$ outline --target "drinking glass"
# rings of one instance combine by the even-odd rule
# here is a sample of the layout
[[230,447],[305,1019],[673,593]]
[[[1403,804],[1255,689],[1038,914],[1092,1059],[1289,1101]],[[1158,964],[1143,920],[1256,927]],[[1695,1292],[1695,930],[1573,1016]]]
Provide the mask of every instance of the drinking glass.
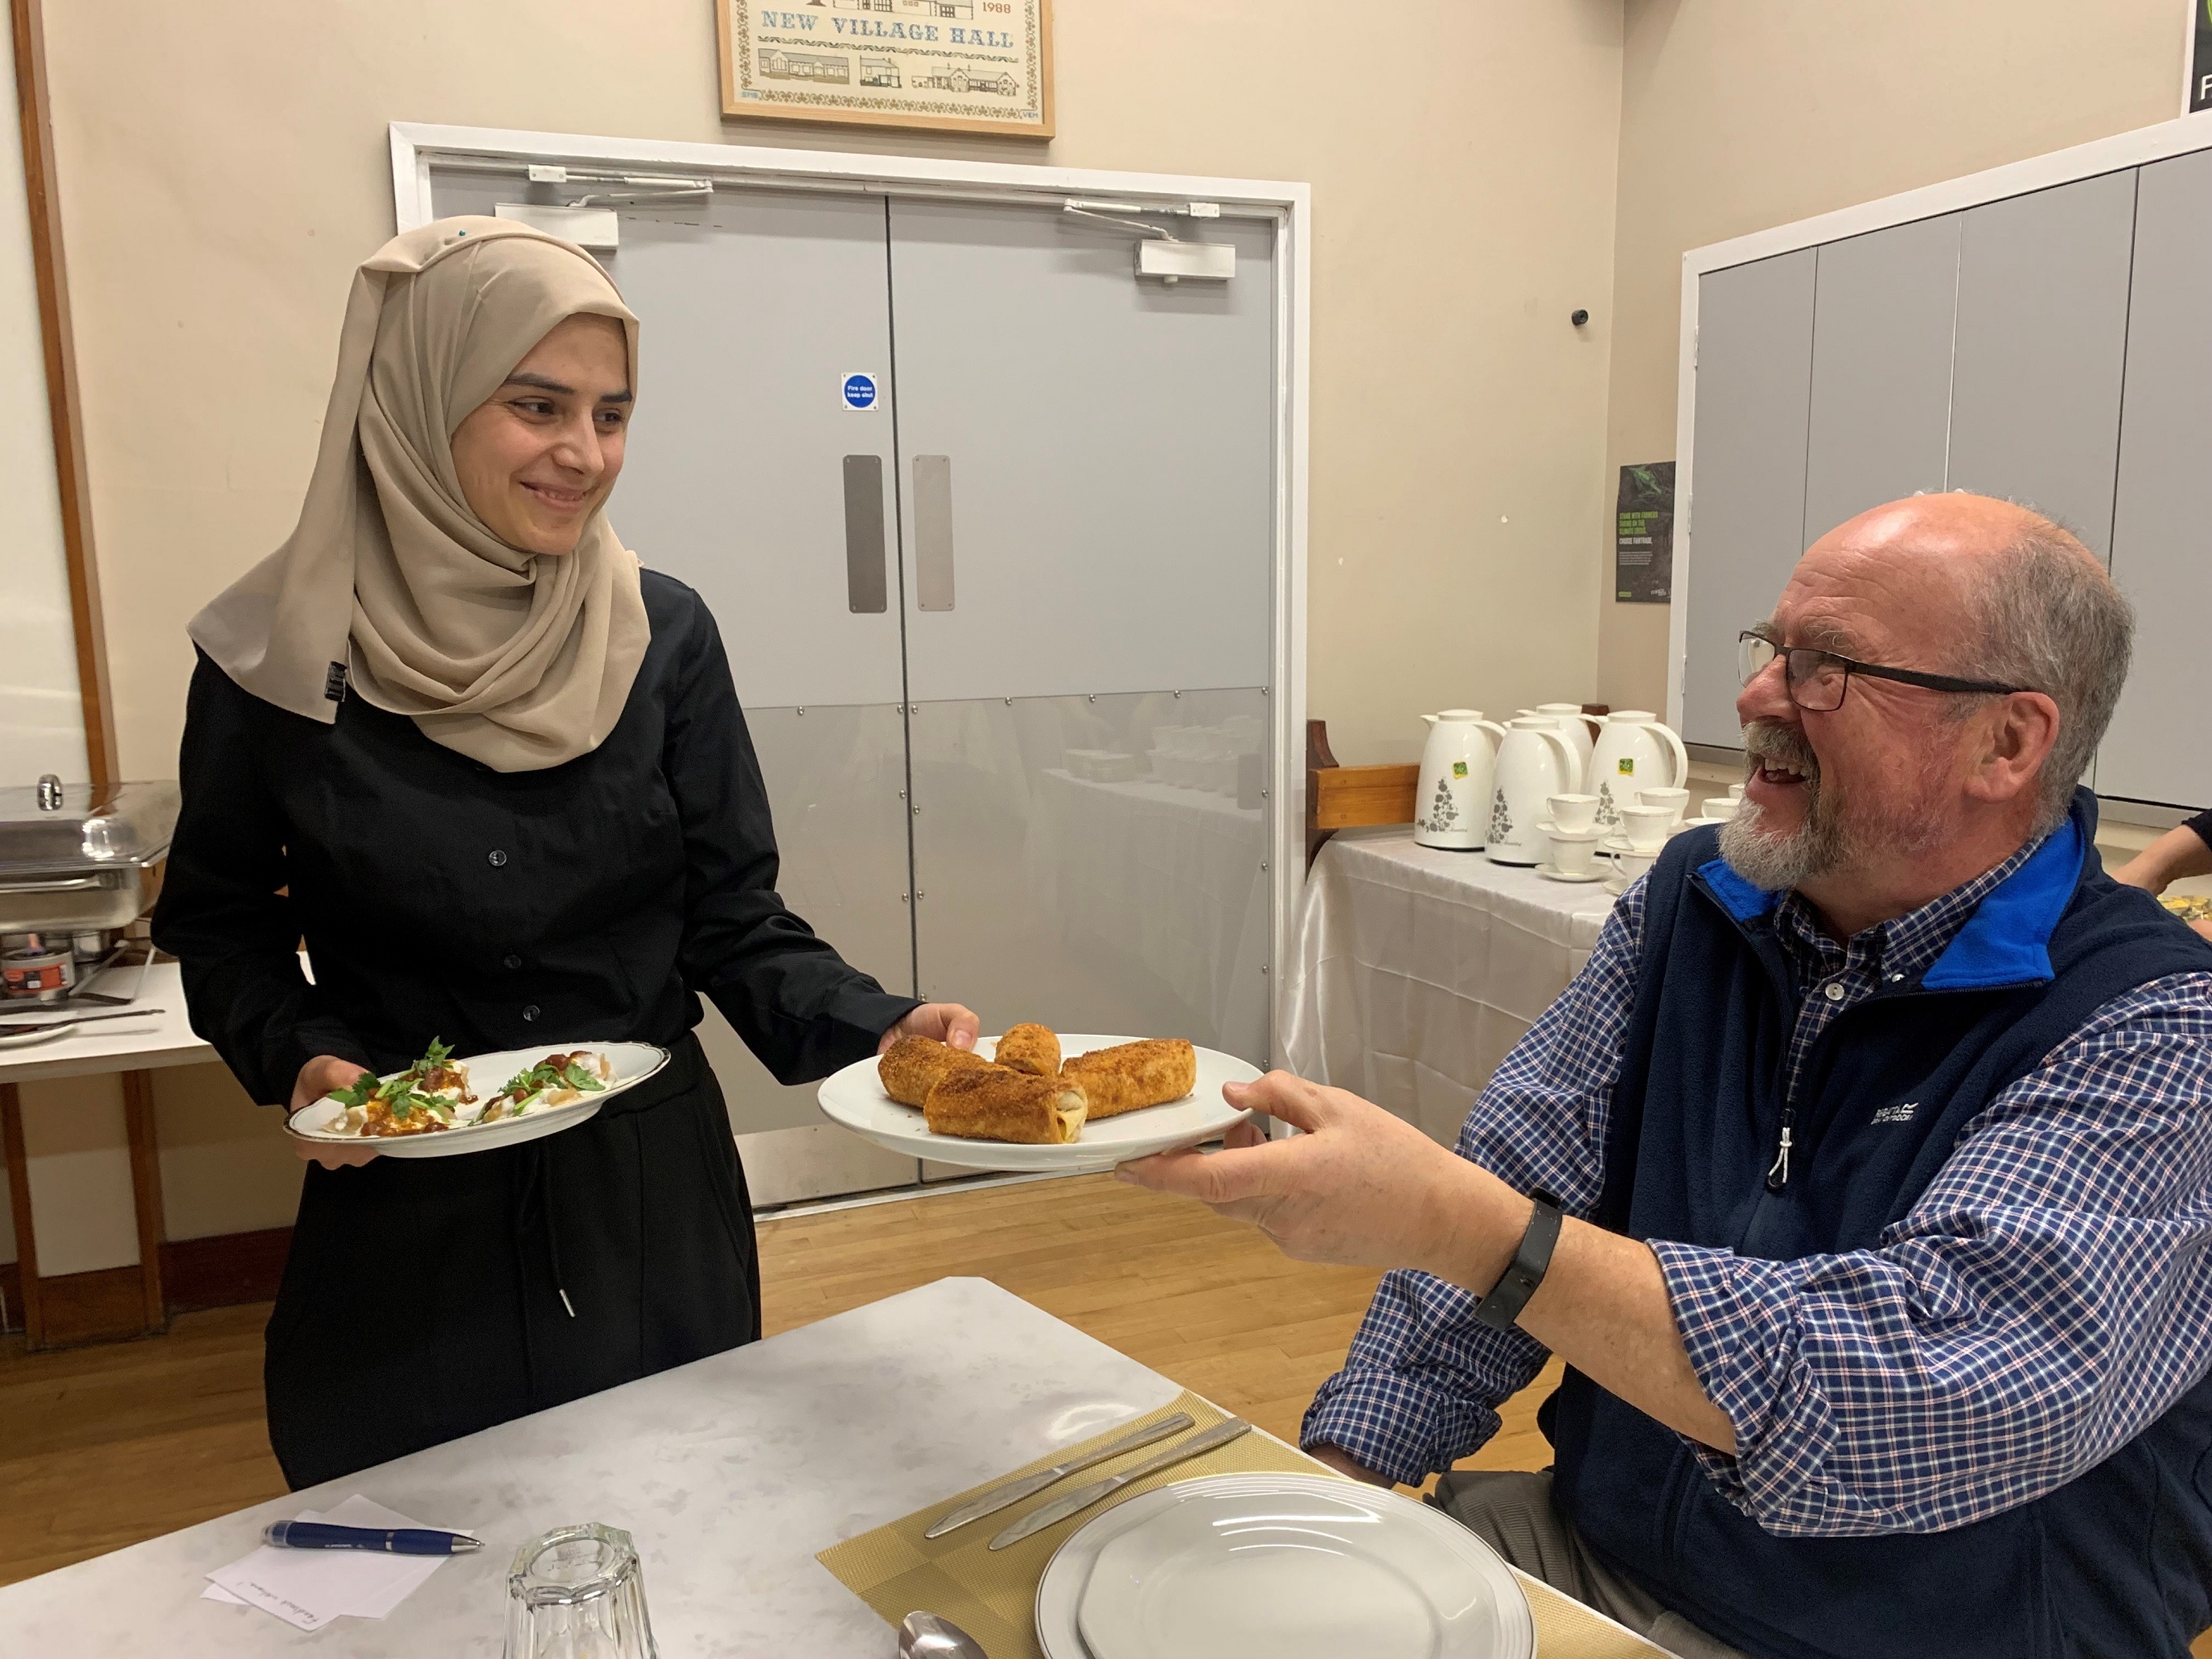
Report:
[[629,1533],[594,1522],[560,1528],[523,1544],[508,1572],[505,1659],[658,1659],[643,1591],[641,1564]]

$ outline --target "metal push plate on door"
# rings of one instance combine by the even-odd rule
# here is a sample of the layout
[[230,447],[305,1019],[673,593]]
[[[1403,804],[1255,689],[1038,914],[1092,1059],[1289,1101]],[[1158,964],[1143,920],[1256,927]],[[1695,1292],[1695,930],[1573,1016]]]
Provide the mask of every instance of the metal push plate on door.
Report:
[[853,613],[884,613],[888,608],[881,457],[872,454],[847,454],[843,459],[842,477],[848,607]]
[[914,485],[917,593],[919,607],[923,611],[951,611],[955,607],[954,560],[949,456],[918,455],[914,459]]

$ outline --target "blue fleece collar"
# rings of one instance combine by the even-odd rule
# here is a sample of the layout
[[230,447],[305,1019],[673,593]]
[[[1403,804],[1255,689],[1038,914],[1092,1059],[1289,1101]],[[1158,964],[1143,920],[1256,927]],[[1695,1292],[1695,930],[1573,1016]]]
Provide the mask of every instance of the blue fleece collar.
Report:
[[[2047,945],[2080,882],[2087,843],[2082,814],[2078,807],[2019,868],[1986,896],[1921,980],[1921,988],[1935,990],[1984,989],[2051,981],[2054,976]],[[1739,925],[1776,908],[1781,895],[1759,889],[1734,871],[1723,858],[1699,866],[1697,874]]]
[[2078,814],[2061,824],[2014,874],[1991,891],[1921,980],[1923,988],[1942,990],[1988,988],[2051,981],[2055,974],[2046,947],[2080,882],[2087,848]]

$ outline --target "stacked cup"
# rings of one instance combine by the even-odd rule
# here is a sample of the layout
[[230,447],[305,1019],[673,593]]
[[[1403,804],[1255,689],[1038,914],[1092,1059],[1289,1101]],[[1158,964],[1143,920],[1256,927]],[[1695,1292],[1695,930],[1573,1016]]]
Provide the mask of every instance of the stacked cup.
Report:
[[1563,880],[1586,881],[1598,878],[1595,858],[1605,832],[1595,823],[1600,803],[1596,795],[1578,793],[1550,795],[1546,799],[1552,817],[1537,827],[1549,840],[1552,858],[1541,872]]
[[1609,886],[1616,894],[1651,868],[1667,840],[1675,831],[1687,800],[1687,790],[1679,787],[1651,787],[1638,791],[1635,804],[1621,807],[1620,833],[1611,844],[1615,860],[1615,874]]

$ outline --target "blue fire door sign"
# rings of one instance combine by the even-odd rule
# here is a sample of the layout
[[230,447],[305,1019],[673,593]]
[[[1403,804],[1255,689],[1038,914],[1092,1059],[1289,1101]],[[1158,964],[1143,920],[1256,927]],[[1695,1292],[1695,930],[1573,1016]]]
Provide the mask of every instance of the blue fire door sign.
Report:
[[854,373],[847,375],[842,383],[842,395],[846,407],[856,410],[868,410],[875,405],[879,392],[876,375],[864,373]]

